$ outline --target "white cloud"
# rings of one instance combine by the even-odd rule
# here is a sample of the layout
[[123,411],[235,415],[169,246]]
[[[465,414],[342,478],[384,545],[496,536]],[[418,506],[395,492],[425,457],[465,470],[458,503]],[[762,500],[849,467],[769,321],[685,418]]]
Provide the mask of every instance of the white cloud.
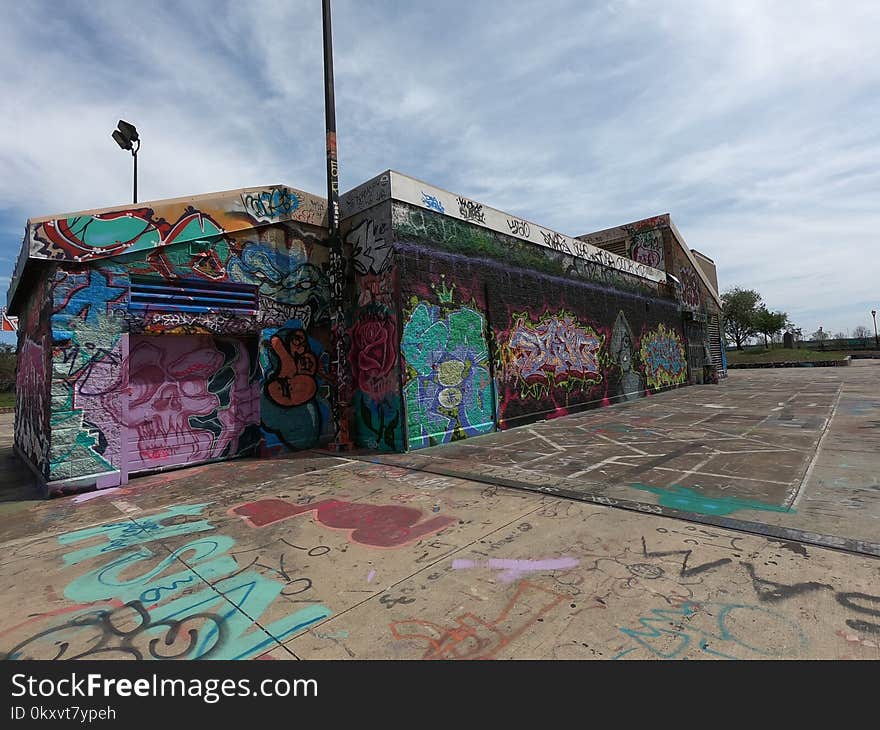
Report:
[[[689,243],[717,260],[721,284],[759,288],[769,306],[788,311],[804,329],[850,329],[865,322],[868,302],[877,303],[873,232],[878,229],[877,195],[880,188],[880,43],[880,6],[869,0],[711,3],[679,0],[453,2],[336,0],[333,20],[341,184],[345,190],[389,167],[574,235],[669,211]],[[7,103],[0,119],[0,255],[14,261],[26,217],[124,203],[130,196],[131,161],[108,137],[118,117],[135,122],[143,135],[139,187],[142,201],[278,181],[320,194],[324,189],[324,132],[320,8],[315,2],[156,3],[119,10],[116,3],[82,1],[63,4],[35,2],[8,6],[0,33],[0,92]],[[11,271],[11,261],[0,261],[0,274]]]

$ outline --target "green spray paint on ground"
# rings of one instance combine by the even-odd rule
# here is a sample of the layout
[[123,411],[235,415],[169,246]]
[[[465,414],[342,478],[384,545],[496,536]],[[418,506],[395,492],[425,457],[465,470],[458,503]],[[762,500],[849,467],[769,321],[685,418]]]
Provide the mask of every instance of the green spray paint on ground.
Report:
[[686,487],[675,485],[668,488],[654,487],[638,483],[629,485],[640,490],[654,493],[659,496],[658,503],[662,506],[679,510],[693,512],[706,515],[728,515],[740,510],[756,510],[774,512],[791,512],[795,511],[783,506],[730,497],[715,498],[706,496]]

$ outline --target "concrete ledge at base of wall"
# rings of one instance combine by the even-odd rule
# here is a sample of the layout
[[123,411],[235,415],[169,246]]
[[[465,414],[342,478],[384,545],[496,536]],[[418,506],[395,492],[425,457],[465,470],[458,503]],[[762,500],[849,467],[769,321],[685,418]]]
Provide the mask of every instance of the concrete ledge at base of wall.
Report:
[[789,361],[765,363],[754,363],[728,364],[728,369],[778,368],[803,367],[832,367],[849,366],[853,356],[848,356],[841,360],[800,361]]
[[15,412],[15,408],[13,407],[0,407],[0,414],[4,414],[13,413]]

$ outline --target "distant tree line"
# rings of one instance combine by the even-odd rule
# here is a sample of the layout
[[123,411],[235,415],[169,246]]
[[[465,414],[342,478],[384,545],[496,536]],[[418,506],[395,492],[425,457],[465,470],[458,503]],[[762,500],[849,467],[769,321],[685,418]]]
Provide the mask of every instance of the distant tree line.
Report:
[[[725,291],[722,295],[723,314],[725,322],[725,332],[739,351],[753,339],[763,335],[765,347],[781,341],[783,331],[789,332],[794,342],[799,342],[804,340],[802,328],[797,327],[786,312],[769,310],[763,301],[760,293],[755,290],[736,287]],[[837,332],[832,336],[821,327],[809,335],[809,340],[817,342],[823,348],[827,345],[842,349],[852,346],[867,347],[869,338],[873,339],[873,335],[866,326],[860,325],[853,329],[852,336],[845,332]]]

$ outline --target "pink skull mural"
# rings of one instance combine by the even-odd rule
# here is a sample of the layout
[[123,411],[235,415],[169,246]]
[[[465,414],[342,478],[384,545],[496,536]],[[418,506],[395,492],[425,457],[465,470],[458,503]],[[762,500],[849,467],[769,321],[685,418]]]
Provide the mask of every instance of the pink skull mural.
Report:
[[250,373],[248,352],[241,342],[216,340],[209,336],[167,336],[136,338],[129,357],[129,399],[127,421],[129,429],[129,461],[131,471],[183,463],[191,463],[235,454],[252,444],[241,438],[248,426],[259,427],[259,390]]

